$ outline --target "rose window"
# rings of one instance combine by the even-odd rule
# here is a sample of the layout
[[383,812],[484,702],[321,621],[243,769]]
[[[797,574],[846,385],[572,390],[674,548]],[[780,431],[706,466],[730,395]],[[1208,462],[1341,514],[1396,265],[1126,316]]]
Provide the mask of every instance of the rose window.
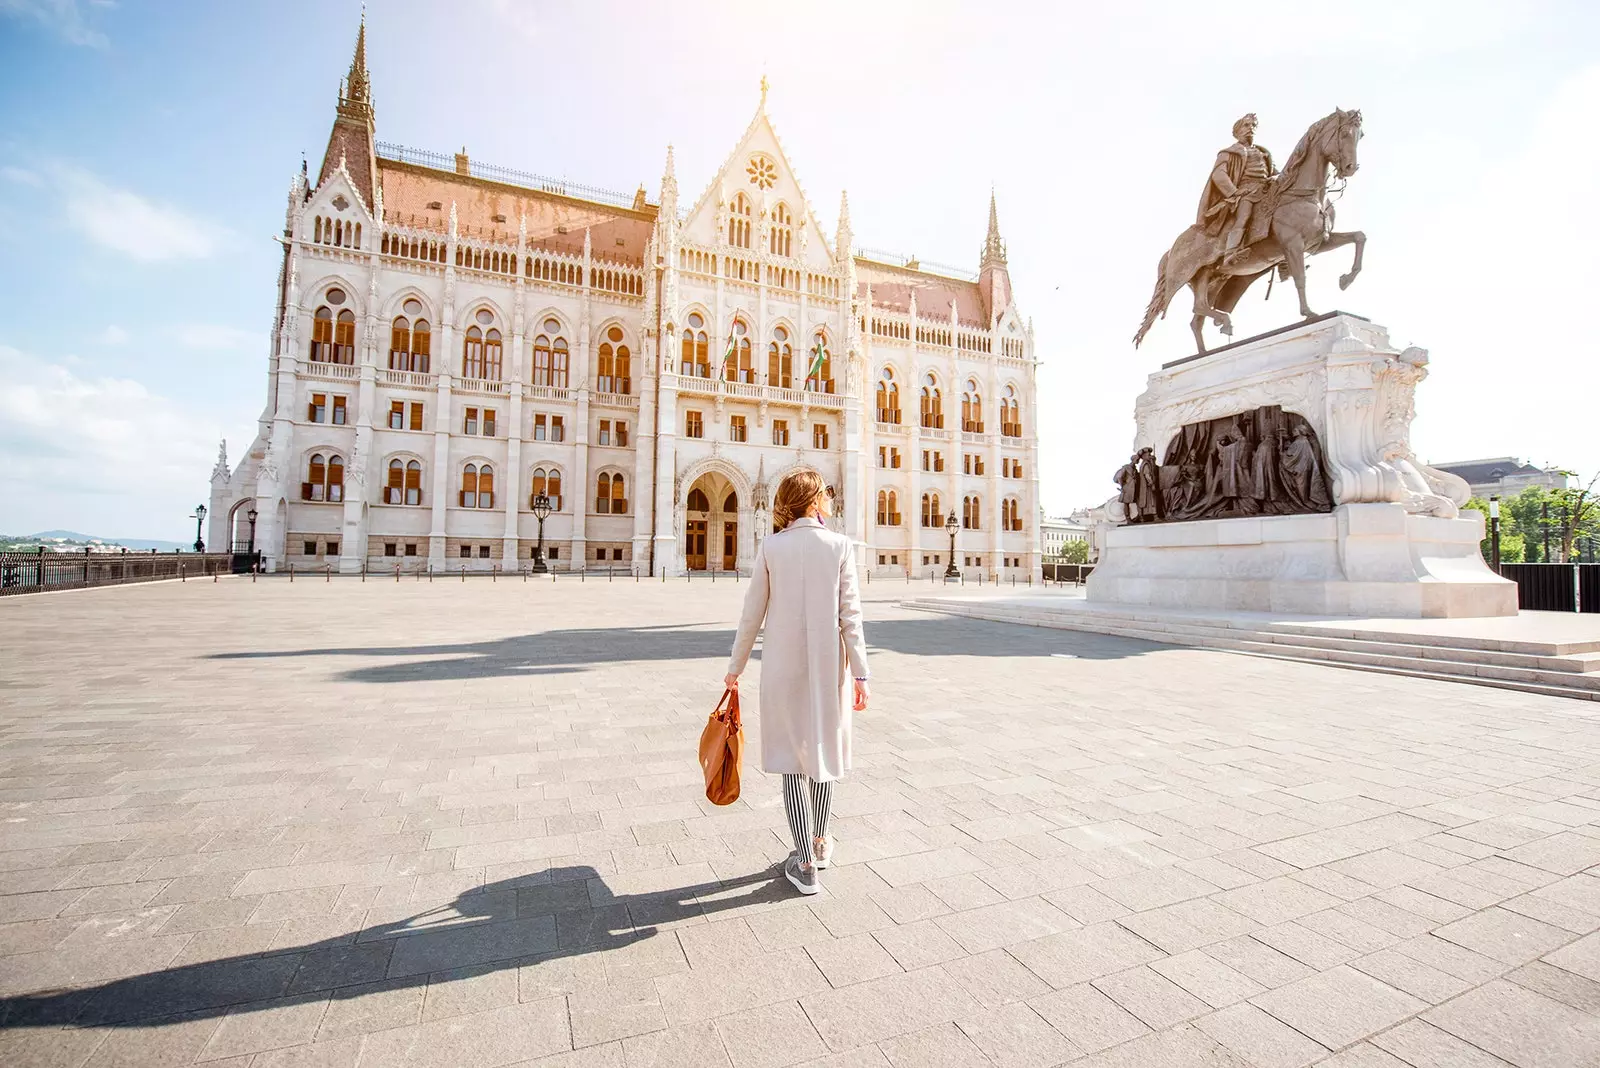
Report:
[[747,168],[750,183],[757,185],[762,190],[770,189],[775,184],[777,176],[776,167],[770,159],[764,156],[755,156],[750,159]]

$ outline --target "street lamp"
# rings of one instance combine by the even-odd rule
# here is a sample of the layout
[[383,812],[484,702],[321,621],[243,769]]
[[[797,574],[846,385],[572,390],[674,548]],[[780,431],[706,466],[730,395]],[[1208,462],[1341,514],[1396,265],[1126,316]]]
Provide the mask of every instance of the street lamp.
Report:
[[197,534],[194,546],[195,553],[203,553],[205,550],[204,543],[201,534],[202,525],[207,512],[206,507],[202,504],[197,506],[192,516],[197,520]]
[[1497,574],[1501,571],[1500,521],[1500,499],[1498,495],[1493,495],[1489,503],[1489,514],[1491,530],[1492,565]]
[[532,505],[532,509],[539,523],[538,532],[538,541],[535,550],[531,573],[539,575],[548,574],[548,569],[544,557],[544,523],[552,511],[550,498],[545,493],[540,493],[535,496]]
[[952,511],[949,515],[945,525],[950,538],[949,561],[944,576],[946,580],[959,578],[959,573],[954,560],[956,551],[955,542],[959,524],[956,514]]
[[247,552],[253,555],[254,551],[254,544],[255,532],[258,515],[257,509],[253,507],[247,512],[247,517],[249,525],[249,536]]

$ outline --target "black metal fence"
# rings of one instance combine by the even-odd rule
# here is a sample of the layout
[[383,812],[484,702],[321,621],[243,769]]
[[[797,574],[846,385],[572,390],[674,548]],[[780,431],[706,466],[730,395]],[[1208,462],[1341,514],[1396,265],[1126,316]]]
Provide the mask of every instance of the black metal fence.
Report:
[[29,552],[0,552],[0,595],[4,595],[170,579],[210,577],[230,572],[231,556],[226,553],[67,552],[44,550]]
[[1050,582],[1082,584],[1093,570],[1095,565],[1088,564],[1051,563],[1047,562],[1042,565],[1043,577],[1045,581]]
[[1501,575],[1517,584],[1520,610],[1528,610],[1600,613],[1600,563],[1502,563],[1500,570]]

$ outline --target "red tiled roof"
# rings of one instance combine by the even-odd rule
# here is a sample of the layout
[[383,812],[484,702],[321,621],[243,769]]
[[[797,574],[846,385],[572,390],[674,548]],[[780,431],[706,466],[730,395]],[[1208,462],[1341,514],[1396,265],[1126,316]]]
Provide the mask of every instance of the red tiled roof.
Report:
[[[532,247],[582,254],[585,228],[589,230],[594,255],[642,266],[645,249],[653,229],[656,210],[654,204],[636,211],[386,159],[378,158],[386,222],[446,231],[452,201],[456,204],[458,231],[462,236],[515,241],[521,215],[527,215],[527,240]],[[505,222],[495,221],[495,215],[503,215]]]
[[990,322],[987,307],[978,283],[955,279],[856,257],[858,295],[864,298],[866,286],[870,283],[873,305],[901,312],[908,312],[911,296],[914,292],[920,317],[947,318],[951,301],[955,301],[959,321],[987,329]]

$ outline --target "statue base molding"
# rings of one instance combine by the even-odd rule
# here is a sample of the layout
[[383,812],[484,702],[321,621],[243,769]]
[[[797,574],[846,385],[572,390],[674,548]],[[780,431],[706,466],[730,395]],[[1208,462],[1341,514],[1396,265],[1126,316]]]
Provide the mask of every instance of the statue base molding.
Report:
[[[1098,511],[1095,539],[1100,556],[1086,588],[1091,603],[1389,618],[1500,616],[1517,613],[1516,585],[1492,573],[1481,557],[1482,514],[1459,511],[1470,495],[1465,482],[1417,461],[1408,442],[1416,386],[1426,375],[1428,353],[1420,348],[1395,349],[1383,327],[1351,315],[1338,313],[1157,370],[1137,402],[1134,452],[1147,458],[1117,475],[1126,491]],[[1249,413],[1280,410],[1310,426],[1319,450],[1315,460],[1289,464],[1261,448],[1252,467],[1238,459],[1251,443]],[[1274,495],[1282,508],[1282,482],[1310,465],[1321,510],[1271,515]],[[1186,500],[1221,501],[1229,517],[1150,522],[1155,516],[1183,515]],[[1236,430],[1217,434],[1215,420]]]

